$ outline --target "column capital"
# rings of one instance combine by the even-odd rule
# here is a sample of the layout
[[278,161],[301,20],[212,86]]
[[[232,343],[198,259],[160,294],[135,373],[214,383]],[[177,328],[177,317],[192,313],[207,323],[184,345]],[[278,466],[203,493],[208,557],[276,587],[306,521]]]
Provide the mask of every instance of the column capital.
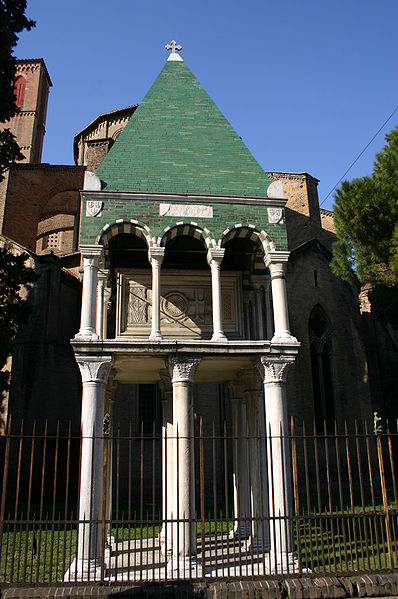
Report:
[[83,385],[86,383],[91,383],[106,384],[112,363],[112,356],[99,356],[77,355],[76,360],[80,369]]
[[109,273],[109,271],[102,270],[98,270],[97,278],[97,282],[103,285],[105,281],[107,281]]
[[201,360],[199,357],[193,356],[170,356],[168,359],[168,364],[171,380],[173,384],[177,382],[186,382],[193,383],[194,378],[197,367]]
[[259,363],[260,368],[259,369],[263,376],[263,380],[264,384],[271,383],[286,383],[289,366],[295,362],[295,356],[281,355],[279,356],[262,356],[260,361],[263,368],[262,369]]
[[80,248],[80,252],[84,259],[85,258],[100,258],[102,254],[103,249],[103,245],[92,244],[90,245],[81,245]]
[[163,260],[165,252],[165,248],[164,247],[156,246],[150,246],[148,250],[148,259],[152,266],[152,260],[157,263],[161,264]]
[[210,267],[216,265],[221,265],[221,263],[224,257],[225,252],[225,248],[216,247],[214,248],[210,248],[207,253],[207,261]]
[[270,265],[279,264],[286,264],[288,261],[290,255],[290,251],[279,251],[273,250],[275,251],[269,251],[264,257],[264,263],[266,267],[270,267]]

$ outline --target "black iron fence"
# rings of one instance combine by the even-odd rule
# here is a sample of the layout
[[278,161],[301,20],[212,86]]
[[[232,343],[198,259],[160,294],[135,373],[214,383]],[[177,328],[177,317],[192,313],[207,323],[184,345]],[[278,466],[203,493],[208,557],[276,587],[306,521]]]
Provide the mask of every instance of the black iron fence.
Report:
[[[279,432],[238,437],[226,426],[205,425],[198,418],[194,437],[190,439],[155,433],[149,435],[126,424],[101,438],[104,464],[99,488],[92,467],[90,485],[80,478],[83,438],[69,426],[65,431],[58,425],[51,432],[46,423],[41,429],[35,424],[28,430],[23,423],[16,429],[9,422],[6,435],[1,438],[0,584],[55,584],[85,580],[100,582],[219,578],[248,578],[281,575],[313,575],[361,573],[393,570],[397,567],[398,501],[395,464],[398,458],[398,435],[385,426],[374,431],[356,423],[338,428],[332,434],[292,422],[289,436],[285,438]],[[189,481],[181,480],[183,454],[188,442],[192,450],[189,457],[192,469]],[[87,514],[79,510],[83,493],[88,493],[91,507]],[[89,439],[94,453],[98,439]],[[93,499],[100,488],[100,502]]]

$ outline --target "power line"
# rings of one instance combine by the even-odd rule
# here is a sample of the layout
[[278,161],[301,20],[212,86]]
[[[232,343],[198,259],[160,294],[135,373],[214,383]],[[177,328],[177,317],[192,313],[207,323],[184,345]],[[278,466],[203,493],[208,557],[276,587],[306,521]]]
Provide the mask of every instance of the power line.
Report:
[[360,153],[350,165],[346,171],[332,188],[327,195],[320,204],[320,208],[348,173],[351,169],[361,157],[377,136],[398,110],[398,105],[380,127]]

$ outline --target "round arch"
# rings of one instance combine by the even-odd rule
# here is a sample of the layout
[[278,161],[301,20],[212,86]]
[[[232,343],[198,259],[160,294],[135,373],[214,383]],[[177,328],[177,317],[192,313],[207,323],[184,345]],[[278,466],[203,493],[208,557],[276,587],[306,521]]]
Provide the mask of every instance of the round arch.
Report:
[[131,234],[143,239],[149,248],[154,245],[154,241],[151,236],[149,227],[146,225],[132,219],[128,221],[121,219],[110,225],[106,224],[96,238],[96,244],[103,245],[105,252],[107,249],[109,244],[109,240],[113,237],[120,234]]
[[200,241],[205,245],[206,249],[209,249],[216,246],[216,243],[212,235],[208,229],[202,229],[195,223],[185,223],[181,222],[172,227],[166,227],[163,232],[162,236],[159,238],[158,242],[161,247],[166,247],[167,242],[179,236],[185,236],[192,237]]
[[246,225],[239,224],[235,224],[233,228],[229,228],[224,231],[220,240],[219,241],[219,246],[224,247],[226,243],[232,240],[232,239],[241,238],[250,240],[257,244],[261,245],[264,255],[268,253],[270,241],[267,234],[264,230],[258,231],[255,226],[250,224]]

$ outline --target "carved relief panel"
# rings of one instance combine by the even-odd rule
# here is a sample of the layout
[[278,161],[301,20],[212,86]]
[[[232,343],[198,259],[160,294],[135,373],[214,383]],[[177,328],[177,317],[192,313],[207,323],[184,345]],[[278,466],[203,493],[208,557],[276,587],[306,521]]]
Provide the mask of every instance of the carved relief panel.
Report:
[[[161,319],[160,323],[163,338],[210,338],[212,334],[212,309],[211,276],[210,271],[198,271],[190,272],[166,270],[161,272],[161,294],[160,307]],[[147,338],[150,333],[152,316],[151,311],[152,298],[151,285],[151,275],[142,271],[120,270],[118,274],[118,296],[117,335]],[[241,305],[241,274],[228,272],[221,275],[224,329],[228,337],[238,339],[242,338]]]

